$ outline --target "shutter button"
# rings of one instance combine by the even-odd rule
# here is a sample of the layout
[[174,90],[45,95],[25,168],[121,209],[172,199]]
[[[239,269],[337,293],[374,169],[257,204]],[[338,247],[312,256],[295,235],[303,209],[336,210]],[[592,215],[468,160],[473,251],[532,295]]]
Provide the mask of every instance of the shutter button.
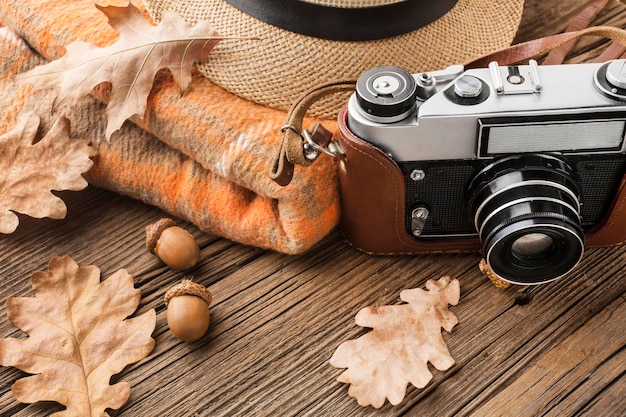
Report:
[[456,80],[454,84],[454,91],[457,96],[464,98],[473,98],[477,97],[481,94],[482,90],[482,82],[476,77],[469,75],[463,75]]

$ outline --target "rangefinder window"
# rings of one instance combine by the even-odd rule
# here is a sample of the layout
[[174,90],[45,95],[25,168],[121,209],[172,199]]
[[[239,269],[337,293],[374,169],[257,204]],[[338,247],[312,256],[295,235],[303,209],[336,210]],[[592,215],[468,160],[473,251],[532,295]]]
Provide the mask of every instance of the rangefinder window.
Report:
[[562,115],[558,121],[553,118],[504,118],[478,119],[479,126],[478,157],[485,158],[505,154],[535,152],[556,152],[564,154],[591,153],[615,153],[624,151],[624,140],[626,125],[626,114],[588,114],[580,115],[574,120],[563,120]]

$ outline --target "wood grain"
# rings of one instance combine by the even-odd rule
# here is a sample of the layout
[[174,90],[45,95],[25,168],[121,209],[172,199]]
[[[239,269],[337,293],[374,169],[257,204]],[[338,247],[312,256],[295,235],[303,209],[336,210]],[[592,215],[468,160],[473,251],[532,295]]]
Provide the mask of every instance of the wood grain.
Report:
[[[68,204],[68,218],[61,221],[31,219],[23,216],[16,234],[0,237],[0,337],[26,337],[7,319],[3,302],[10,296],[33,296],[29,281],[33,272],[45,269],[53,255],[71,255],[80,265],[98,265],[104,279],[122,267],[130,271],[143,295],[137,315],[153,307],[157,310],[156,348],[145,360],[129,366],[112,381],[127,380],[131,385],[131,399],[122,409],[109,411],[112,416],[592,416],[626,416],[626,373],[625,247],[589,249],[579,267],[567,278],[528,289],[516,286],[498,291],[478,270],[479,255],[446,254],[423,256],[380,257],[365,255],[350,247],[337,230],[306,255],[289,256],[244,246],[203,233],[190,225],[182,223],[199,240],[203,261],[188,274],[212,290],[212,324],[206,337],[190,345],[175,340],[166,327],[163,294],[184,276],[166,267],[144,247],[144,227],[164,215],[159,210],[111,192],[90,188],[80,193],[59,193]],[[452,308],[460,323],[444,337],[456,362],[446,373],[431,369],[435,377],[423,391],[409,385],[405,400],[395,408],[387,403],[380,409],[362,408],[347,393],[347,386],[335,381],[341,370],[332,368],[328,361],[338,344],[367,332],[354,324],[354,316],[364,306],[400,303],[400,290],[422,286],[426,280],[444,275],[460,278],[462,302]],[[517,42],[561,31],[586,2],[569,0],[558,2],[528,0]],[[63,408],[54,403],[18,404],[10,393],[11,385],[25,374],[12,368],[0,368],[0,416],[44,416]],[[626,26],[626,8],[615,0],[597,19],[597,23]],[[569,58],[574,62],[598,55],[602,43],[599,39],[582,40]],[[526,304],[515,302],[521,294],[531,300]]]

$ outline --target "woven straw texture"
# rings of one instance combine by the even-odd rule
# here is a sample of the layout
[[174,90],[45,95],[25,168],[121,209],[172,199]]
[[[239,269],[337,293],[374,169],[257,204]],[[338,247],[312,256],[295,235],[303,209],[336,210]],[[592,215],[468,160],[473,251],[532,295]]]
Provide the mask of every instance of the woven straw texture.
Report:
[[[163,72],[156,81],[145,118],[126,123],[112,138],[110,143],[101,143],[93,167],[86,176],[90,184],[117,192],[159,207],[174,216],[194,223],[203,230],[245,244],[292,254],[304,252],[330,232],[337,224],[339,216],[337,181],[331,158],[323,158],[305,170],[298,169],[290,186],[282,188],[270,180],[267,174],[280,139],[279,129],[286,119],[283,112],[260,106],[225,91],[197,73],[183,97],[169,73]],[[22,0],[0,3],[0,23],[6,26],[0,29],[0,109],[4,122],[0,127],[0,135],[12,128],[19,113],[25,110],[36,111],[42,118],[41,132],[46,132],[60,114],[70,118],[72,137],[103,140],[102,116],[105,106],[93,97],[87,97],[78,104],[52,115],[50,111],[54,95],[49,91],[34,90],[30,84],[17,85],[14,80],[15,75],[62,55],[66,44],[78,39],[103,45],[116,41],[117,34],[106,22],[106,17],[95,8],[92,0]]]
[[[164,11],[173,10],[191,23],[207,19],[219,33],[226,36],[253,36],[261,40],[226,41],[217,46],[205,64],[200,65],[201,72],[215,83],[239,96],[270,107],[286,110],[298,96],[326,79],[354,79],[371,67],[382,65],[396,65],[413,72],[440,69],[449,65],[464,62],[509,45],[515,36],[523,11],[523,0],[459,0],[452,10],[438,20],[416,31],[392,38],[363,42],[330,41],[304,36],[263,23],[239,11],[221,0],[145,0],[146,7],[155,20],[159,21]],[[345,101],[345,97],[339,97],[321,103],[312,109],[314,115],[321,117],[334,117],[338,109]],[[320,3],[348,5],[345,1],[318,1]],[[389,1],[375,0],[365,4],[389,3]],[[358,2],[351,0],[352,6]]]

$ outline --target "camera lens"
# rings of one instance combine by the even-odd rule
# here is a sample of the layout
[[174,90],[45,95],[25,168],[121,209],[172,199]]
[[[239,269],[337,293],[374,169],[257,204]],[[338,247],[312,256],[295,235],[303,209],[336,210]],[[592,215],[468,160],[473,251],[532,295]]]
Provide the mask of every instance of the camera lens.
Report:
[[514,241],[511,247],[511,251],[517,258],[521,259],[540,258],[545,257],[549,250],[554,247],[554,240],[549,235],[542,233],[529,233],[518,238]]
[[553,155],[537,154],[522,154],[501,158],[487,165],[474,176],[468,188],[468,199],[475,225],[482,242],[485,258],[492,271],[504,280],[519,284],[537,284],[551,281],[565,275],[577,265],[584,251],[584,235],[580,223],[580,189],[574,172],[567,162]]

